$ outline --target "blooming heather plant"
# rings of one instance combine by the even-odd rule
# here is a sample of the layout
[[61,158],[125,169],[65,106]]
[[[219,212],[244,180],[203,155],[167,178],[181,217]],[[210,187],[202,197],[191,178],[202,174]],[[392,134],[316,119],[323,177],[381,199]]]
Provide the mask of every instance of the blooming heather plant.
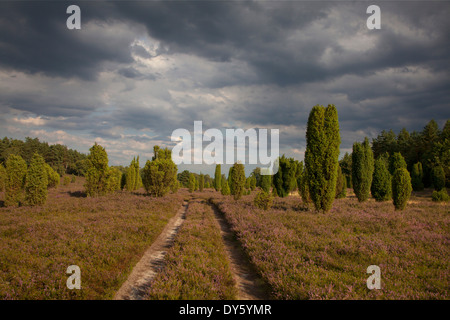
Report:
[[[244,198],[236,202],[214,193],[212,201],[217,204],[234,230],[245,251],[263,278],[272,288],[274,296],[279,299],[448,299],[450,283],[450,249],[448,235],[450,220],[447,207],[418,197],[402,212],[396,211],[390,203],[370,201],[360,203],[354,198],[338,199],[327,215],[318,215],[302,206],[297,197],[276,198],[270,212],[253,208],[251,197]],[[368,276],[366,270],[369,265],[378,265],[381,270],[381,290],[368,290],[366,283]]]
[[[60,189],[50,189],[46,204],[36,207],[0,208],[0,299],[110,299],[125,280],[146,249],[155,240],[171,217],[175,215],[182,203],[185,193],[170,194],[162,198],[151,198],[138,193],[134,194],[120,192],[96,198],[83,196],[84,178],[79,177],[76,182]],[[66,270],[69,265],[78,265],[81,270],[81,290],[69,290],[66,286],[67,275]]]
[[166,264],[164,270],[154,278],[146,298],[151,299],[187,300],[196,299],[214,300],[219,299],[236,299],[237,290],[230,269],[230,263],[226,254],[219,227],[215,220],[212,208],[208,204],[197,202],[190,202],[186,215],[186,220],[177,235],[173,247],[169,250],[165,259]]

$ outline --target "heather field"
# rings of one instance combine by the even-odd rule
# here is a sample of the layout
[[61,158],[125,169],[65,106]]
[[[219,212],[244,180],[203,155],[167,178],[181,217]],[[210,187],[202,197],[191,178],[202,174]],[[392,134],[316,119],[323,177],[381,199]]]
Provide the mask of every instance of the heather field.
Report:
[[[450,217],[448,204],[432,202],[427,191],[412,195],[407,208],[403,211],[395,211],[392,202],[376,202],[372,199],[361,204],[352,196],[335,201],[331,210],[326,214],[318,213],[302,204],[298,195],[275,199],[273,208],[267,211],[256,209],[253,205],[253,195],[245,196],[238,201],[217,193],[210,199],[219,208],[233,228],[248,255],[262,277],[272,288],[272,295],[278,299],[448,299],[450,284]],[[369,276],[366,272],[369,265],[379,265],[381,272],[381,290],[368,290],[366,283]]]
[[[120,192],[97,198],[86,198],[82,192],[84,179],[78,177],[75,183],[49,190],[49,196],[46,205],[33,207],[0,207],[0,299],[110,299],[125,280],[133,267],[145,250],[159,234],[169,219],[175,215],[187,193],[180,192],[161,198],[152,198],[144,195],[143,190],[132,193]],[[81,290],[68,290],[65,282],[69,276],[66,272],[68,265],[78,265],[81,270]],[[1,193],[0,200],[4,199]]]
[[212,208],[203,201],[195,200],[190,202],[186,215],[186,220],[178,233],[174,244],[165,257],[166,264],[164,269],[153,281],[146,299],[173,300],[191,300],[195,299],[210,300],[236,299],[237,292],[230,268],[230,263],[227,257],[218,224],[215,220]]

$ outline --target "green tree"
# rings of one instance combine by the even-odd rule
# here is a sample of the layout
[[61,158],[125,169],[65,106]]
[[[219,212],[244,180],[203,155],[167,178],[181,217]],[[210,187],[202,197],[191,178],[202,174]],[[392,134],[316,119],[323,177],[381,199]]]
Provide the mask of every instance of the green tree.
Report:
[[177,180],[177,167],[171,157],[171,152],[167,148],[163,149],[159,148],[159,146],[154,146],[154,156],[152,157],[152,161],[147,161],[143,170],[143,175],[142,182],[147,193],[153,196],[160,197],[164,196],[172,189]]
[[5,167],[0,162],[0,192],[3,192],[5,189],[5,185],[7,176]]
[[393,202],[396,210],[403,210],[406,206],[411,194],[412,190],[411,180],[409,172],[404,168],[398,168],[394,173],[392,180],[392,192]]
[[256,187],[256,177],[252,175],[250,178],[250,189],[253,191]]
[[371,188],[371,192],[376,201],[386,201],[391,199],[392,189],[391,175],[385,165],[384,160],[380,158],[375,161],[374,167],[373,178]]
[[277,190],[278,196],[283,197],[288,196],[290,192],[294,190],[296,186],[297,162],[292,158],[286,158],[284,154],[283,156],[278,158],[279,168],[277,172],[273,177],[274,182],[274,186]]
[[228,186],[230,190],[230,194],[233,195],[235,194],[233,188],[234,184],[233,183],[233,176],[232,171],[233,173],[234,166],[232,166],[229,168],[228,179],[227,177]]
[[445,174],[444,170],[442,166],[437,166],[432,169],[432,183],[435,190],[438,191],[442,190],[445,186]]
[[414,191],[420,191],[424,189],[423,178],[423,170],[421,162],[418,162],[413,165],[413,166],[411,174],[412,186]]
[[215,170],[214,187],[216,191],[219,191],[221,188],[221,165],[219,164],[217,164]]
[[311,199],[309,194],[308,183],[308,176],[306,167],[303,171],[301,176],[299,177],[297,182],[299,195],[301,196],[302,200],[305,205],[309,205],[311,203]]
[[346,196],[346,179],[342,172],[342,170],[340,166],[338,166],[338,173],[336,183],[336,189],[335,198],[345,198]]
[[260,209],[267,210],[271,208],[272,206],[273,199],[270,193],[260,190],[256,195],[254,199],[254,206]]
[[367,200],[369,196],[371,186],[373,177],[374,166],[374,162],[373,153],[368,140],[366,137],[363,143],[357,143],[357,142],[353,144],[352,161],[352,181],[354,192],[359,202],[363,202]]
[[109,176],[108,155],[104,148],[96,143],[90,149],[90,153],[88,157],[88,162],[89,166],[86,175],[86,181],[85,186],[87,196],[94,197],[104,195],[109,192],[109,184],[108,180]]
[[128,168],[127,167],[126,180],[126,190],[129,191],[134,191],[135,189],[137,177],[136,172],[136,160],[137,159],[133,158]]
[[246,178],[245,175],[245,169],[243,164],[239,163],[235,163],[234,165],[231,173],[232,177],[231,182],[232,180],[232,187],[230,187],[230,190],[233,190],[232,196],[233,195],[235,200],[236,200],[240,199],[244,192]]
[[46,163],[45,166],[44,165],[47,175],[48,179],[48,183],[47,188],[55,188],[58,186],[60,182],[60,178],[59,174],[55,171],[53,169],[50,165]]
[[221,193],[223,195],[230,195],[230,190],[227,179],[222,179],[221,182],[222,180],[222,184]]
[[189,178],[189,192],[191,192],[191,193],[195,191],[195,184],[196,180],[194,174],[192,173],[190,173]]
[[269,193],[271,188],[272,182],[272,175],[261,175],[260,180],[261,181],[260,184],[261,189],[266,192]]
[[41,205],[46,202],[48,193],[47,189],[48,181],[47,173],[45,169],[45,162],[43,157],[35,152],[30,162],[30,165],[27,171],[25,182],[25,199],[27,204],[32,206],[37,205]]
[[202,192],[204,188],[204,175],[202,174],[200,174],[199,181],[199,191]]
[[390,172],[392,176],[396,170],[400,168],[407,168],[407,165],[405,160],[401,154],[402,153],[396,152],[394,154],[389,157],[389,172]]
[[11,154],[8,158],[6,162],[6,170],[5,197],[5,206],[18,206],[22,203],[24,199],[23,190],[25,178],[27,171],[27,167],[26,163],[21,156]]
[[310,113],[307,124],[306,137],[305,165],[308,176],[307,180],[308,184],[309,193],[316,210],[321,210],[326,213],[331,207],[335,197],[340,139],[338,115],[335,105],[328,105],[327,108],[320,106],[313,107]]

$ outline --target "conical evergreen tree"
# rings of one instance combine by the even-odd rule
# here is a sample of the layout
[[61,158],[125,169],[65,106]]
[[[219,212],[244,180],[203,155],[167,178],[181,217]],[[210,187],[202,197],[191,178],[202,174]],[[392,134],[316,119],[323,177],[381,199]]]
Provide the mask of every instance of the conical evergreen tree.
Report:
[[354,143],[353,147],[352,158],[352,181],[354,192],[359,202],[363,202],[367,200],[369,196],[371,186],[373,177],[374,166],[374,162],[373,153],[368,140],[366,137],[363,143]]
[[398,168],[394,173],[392,180],[392,192],[393,202],[396,210],[403,210],[406,206],[411,194],[412,190],[411,180],[409,172],[404,168]]
[[221,188],[221,165],[219,164],[217,164],[215,170],[214,187],[216,191],[219,191]]
[[243,164],[239,163],[235,163],[231,172],[232,180],[231,178],[232,188],[230,186],[230,188],[235,193],[232,193],[234,197],[235,201],[236,200],[240,199],[244,192],[245,186],[246,177],[245,176],[245,169]]
[[417,162],[417,163],[413,165],[412,171],[411,174],[412,186],[414,191],[420,191],[424,189],[423,178],[423,170],[421,162]]
[[27,166],[25,161],[18,155],[10,155],[6,162],[6,172],[7,174],[5,186],[5,206],[17,206],[22,203],[24,199],[23,190],[24,182],[27,171]]
[[385,165],[384,159],[376,159],[374,166],[373,178],[371,188],[371,193],[373,197],[374,197],[376,201],[386,201],[391,199],[392,189],[391,176],[388,170]]
[[309,193],[316,210],[322,210],[324,213],[330,210],[335,197],[340,139],[338,116],[335,105],[328,105],[328,107],[318,106],[313,107],[310,113],[308,120],[306,135],[305,167],[308,175],[308,185]]
[[48,181],[47,173],[45,167],[45,162],[43,157],[35,152],[32,158],[26,175],[25,190],[25,199],[27,204],[32,206],[37,205],[41,205],[46,202],[48,193],[47,189]]

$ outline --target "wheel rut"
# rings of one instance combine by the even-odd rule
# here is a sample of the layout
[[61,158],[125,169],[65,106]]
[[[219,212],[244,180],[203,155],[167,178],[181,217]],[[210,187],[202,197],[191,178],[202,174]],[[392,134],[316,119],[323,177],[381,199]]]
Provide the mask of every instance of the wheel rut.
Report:
[[188,201],[184,201],[182,206],[178,211],[175,216],[171,218],[161,233],[153,243],[146,251],[137,264],[136,264],[128,278],[114,296],[114,300],[142,300],[149,287],[152,280],[157,273],[161,271],[164,266],[164,258],[168,250],[172,245],[175,237],[180,227],[184,221],[188,205]]

